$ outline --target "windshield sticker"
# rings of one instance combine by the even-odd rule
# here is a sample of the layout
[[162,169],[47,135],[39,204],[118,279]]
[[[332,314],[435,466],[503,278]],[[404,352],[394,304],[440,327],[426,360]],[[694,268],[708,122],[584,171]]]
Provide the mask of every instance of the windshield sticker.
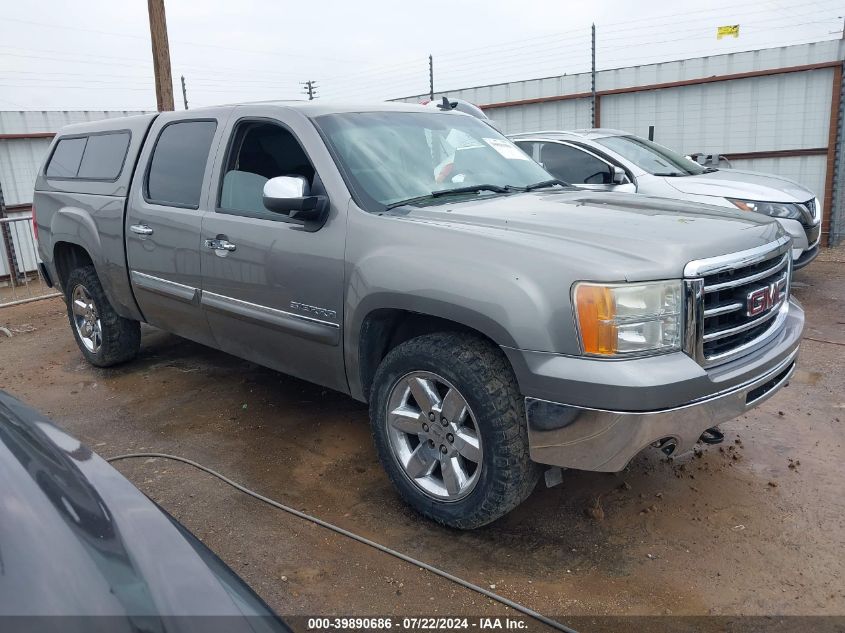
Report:
[[505,158],[512,160],[530,160],[528,156],[519,148],[509,142],[502,139],[488,138],[484,138],[483,140]]

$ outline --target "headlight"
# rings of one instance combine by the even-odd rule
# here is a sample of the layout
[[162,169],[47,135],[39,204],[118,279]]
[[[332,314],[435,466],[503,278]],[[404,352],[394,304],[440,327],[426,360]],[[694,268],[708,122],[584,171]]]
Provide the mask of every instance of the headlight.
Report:
[[803,214],[800,205],[789,203],[763,202],[728,198],[726,199],[740,210],[761,213],[773,217],[800,220]]
[[681,280],[636,284],[601,285],[592,283],[578,282],[573,286],[573,300],[582,347],[585,354],[605,356],[622,356],[632,354],[675,351],[681,349],[683,314],[683,296]]

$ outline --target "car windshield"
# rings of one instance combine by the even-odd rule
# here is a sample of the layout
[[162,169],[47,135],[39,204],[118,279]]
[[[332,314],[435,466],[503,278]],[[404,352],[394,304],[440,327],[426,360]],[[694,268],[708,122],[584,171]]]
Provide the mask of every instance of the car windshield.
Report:
[[613,151],[644,170],[654,175],[669,176],[682,176],[697,175],[703,173],[705,169],[693,161],[678,153],[651,141],[634,136],[612,136],[596,139],[596,142]]
[[378,212],[403,203],[437,203],[452,200],[452,196],[500,195],[535,184],[550,181],[554,178],[509,140],[488,125],[473,117],[455,113],[389,111],[324,115],[314,119],[341,166],[358,201],[366,210]]

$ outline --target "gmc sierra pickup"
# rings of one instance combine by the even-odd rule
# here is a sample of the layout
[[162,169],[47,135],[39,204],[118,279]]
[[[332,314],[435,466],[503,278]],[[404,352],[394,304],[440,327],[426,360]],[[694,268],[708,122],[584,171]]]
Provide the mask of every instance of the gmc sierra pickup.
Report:
[[68,126],[57,135],[34,188],[40,252],[46,274],[64,293],[71,329],[84,357],[99,368],[130,360],[138,353],[142,322],[369,402],[374,441],[382,463],[401,496],[422,514],[447,525],[473,529],[504,515],[529,495],[544,465],[616,472],[650,444],[670,454],[688,451],[709,428],[740,415],[777,391],[793,373],[804,321],[802,308],[790,296],[790,240],[778,223],[761,216],[673,200],[580,190],[557,181],[506,138],[473,116],[404,104],[381,104],[363,107],[277,102],[163,113]]

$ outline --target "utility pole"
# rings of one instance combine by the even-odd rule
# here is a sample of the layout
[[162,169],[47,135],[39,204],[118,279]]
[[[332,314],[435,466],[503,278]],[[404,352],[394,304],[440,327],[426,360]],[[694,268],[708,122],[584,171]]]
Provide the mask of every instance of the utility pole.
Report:
[[181,78],[181,83],[183,99],[184,107],[185,110],[188,110],[188,104],[186,88],[186,84],[184,75],[182,75]]
[[303,94],[307,95],[309,101],[314,99],[318,96],[316,91],[318,86],[317,87],[316,81],[310,80],[301,83],[304,87]]
[[433,57],[430,53],[429,58],[429,96],[430,100],[434,101],[434,85],[433,62]]
[[596,128],[596,30],[594,22],[591,28],[591,127]]
[[164,0],[147,0],[150,28],[152,52],[154,67],[157,107],[159,111],[174,111],[174,101],[171,69]]

